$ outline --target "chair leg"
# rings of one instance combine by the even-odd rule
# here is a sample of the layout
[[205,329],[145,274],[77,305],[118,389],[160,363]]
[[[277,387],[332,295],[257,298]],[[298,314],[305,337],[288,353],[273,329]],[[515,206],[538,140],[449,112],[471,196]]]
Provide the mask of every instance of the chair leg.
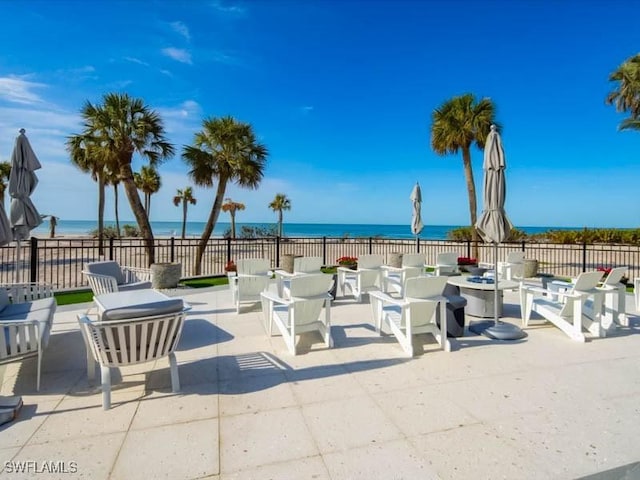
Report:
[[88,348],[86,353],[87,359],[87,375],[88,379],[92,384],[94,380],[95,382],[95,369],[96,363]]
[[109,410],[111,406],[111,387],[110,368],[107,366],[101,366],[102,398],[103,410]]
[[41,370],[41,365],[42,351],[40,345],[38,345],[37,367],[37,379],[36,390],[38,391],[40,390]]
[[176,358],[174,352],[171,352],[168,356],[169,360],[171,377],[172,388],[172,392],[176,393],[180,391],[180,385]]

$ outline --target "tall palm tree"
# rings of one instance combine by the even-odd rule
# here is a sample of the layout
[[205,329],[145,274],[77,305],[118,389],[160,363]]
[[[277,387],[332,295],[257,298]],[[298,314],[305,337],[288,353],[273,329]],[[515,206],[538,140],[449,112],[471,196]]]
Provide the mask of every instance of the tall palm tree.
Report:
[[245,210],[245,205],[238,202],[234,202],[231,198],[226,198],[225,202],[222,206],[222,211],[230,213],[231,221],[231,238],[234,239],[236,238],[236,234],[235,217],[236,211],[241,210]]
[[110,156],[110,152],[102,148],[99,142],[93,137],[82,134],[70,136],[67,140],[66,145],[72,163],[83,172],[90,174],[93,180],[97,182],[98,190],[98,251],[99,255],[104,255],[104,220],[105,198],[105,188],[107,176],[110,169],[114,168],[114,157]]
[[0,207],[4,208],[5,204],[4,205],[5,192],[7,187],[11,169],[11,162],[0,162]]
[[258,142],[250,124],[238,121],[231,116],[217,118],[210,118],[203,120],[203,129],[195,134],[193,145],[184,147],[182,158],[190,166],[189,175],[197,185],[211,188],[217,180],[215,199],[198,247],[194,273],[198,276],[201,272],[202,257],[219,215],[228,182],[234,182],[242,187],[255,189],[260,183],[268,154],[267,147]]
[[119,176],[119,172],[115,170],[108,169],[106,176],[106,184],[113,186],[114,194],[114,209],[116,228],[117,237],[120,238],[121,237],[121,233],[119,221],[119,188],[118,188],[120,181]]
[[473,256],[478,259],[478,236],[475,226],[477,219],[477,207],[476,192],[471,160],[471,147],[474,143],[478,148],[483,149],[491,124],[495,124],[495,108],[490,99],[486,98],[477,101],[472,93],[451,98],[432,112],[431,145],[433,150],[439,155],[456,154],[461,150],[469,200],[469,206],[473,243]]
[[134,173],[134,181],[137,188],[143,192],[144,196],[144,208],[149,218],[150,216],[150,203],[151,195],[158,192],[161,186],[161,179],[157,170],[152,166],[142,166],[140,173]]
[[84,130],[81,136],[86,137],[109,158],[113,158],[122,183],[145,244],[149,264],[155,262],[153,234],[148,217],[142,205],[134,180],[132,166],[133,154],[137,153],[154,166],[174,155],[174,147],[166,141],[164,127],[161,117],[157,113],[146,106],[141,99],[133,98],[126,94],[110,93],[104,95],[102,104],[94,105],[87,101],[80,112],[84,122]]
[[268,205],[274,212],[277,211],[278,213],[278,232],[279,237],[283,237],[283,210],[291,210],[291,203],[284,193],[277,193],[273,201]]
[[640,53],[628,59],[613,72],[609,75],[609,80],[613,82],[618,82],[617,89],[610,92],[606,99],[606,103],[610,105],[615,105],[616,111],[621,112],[629,113],[629,118],[623,120],[619,127],[620,130],[631,129],[640,130]]
[[182,202],[183,214],[182,229],[181,238],[185,240],[186,232],[187,208],[189,203],[195,206],[196,202],[196,198],[193,195],[192,187],[187,187],[183,190],[177,188],[177,194],[174,196],[173,201],[174,205],[177,206]]

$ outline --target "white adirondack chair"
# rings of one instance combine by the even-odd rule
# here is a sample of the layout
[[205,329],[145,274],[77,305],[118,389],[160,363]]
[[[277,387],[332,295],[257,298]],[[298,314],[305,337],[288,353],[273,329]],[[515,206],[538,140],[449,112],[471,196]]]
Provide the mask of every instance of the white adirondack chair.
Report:
[[252,258],[248,259],[241,259],[236,262],[237,271],[235,275],[229,275],[229,285],[232,295],[232,299],[233,303],[236,308],[236,313],[240,313],[241,304],[255,304],[260,302],[260,293],[268,288],[271,275],[270,266],[270,260],[262,258]]
[[419,276],[424,271],[425,259],[425,254],[404,254],[402,258],[402,267],[398,268],[387,265],[382,265],[382,289],[386,292],[392,290],[403,296],[404,290],[404,285],[407,279]]
[[[437,276],[433,277],[416,277],[407,279],[405,286],[405,296],[401,299],[394,298],[381,291],[373,291],[370,295],[376,331],[380,334],[383,322],[388,326],[400,344],[407,356],[412,357],[414,353],[413,346],[413,336],[422,333],[431,333],[444,351],[451,351],[450,343],[447,338],[446,299],[442,294],[447,283],[447,277]],[[436,322],[436,313],[439,308],[440,328]]]
[[437,254],[436,261],[436,265],[426,265],[426,266],[434,269],[434,275],[439,276],[443,274],[455,273],[459,272],[458,261],[458,254],[455,252],[443,252]]
[[[605,335],[605,331],[602,327],[602,308],[604,292],[597,287],[602,275],[599,271],[581,273],[572,288],[565,292],[556,292],[522,284],[520,291],[522,319],[524,327],[528,326],[532,312],[536,312],[558,327],[572,339],[578,341],[585,341],[583,329],[588,330],[593,335],[597,337]],[[588,305],[587,299],[593,299]]]
[[[292,355],[296,355],[296,336],[302,333],[312,331],[319,331],[323,338],[327,347],[332,347],[330,313],[331,297],[328,292],[332,282],[332,276],[324,274],[308,274],[295,277],[290,279],[290,298],[283,298],[269,291],[261,292],[263,315],[264,313],[265,329],[269,335],[273,335],[273,324],[275,324],[283,337],[286,345]],[[320,315],[324,305],[324,318]]]
[[382,255],[363,255],[358,258],[358,267],[355,271],[345,267],[338,267],[337,271],[338,275],[338,288],[344,297],[348,292],[355,297],[356,301],[360,302],[363,294],[373,290],[379,290],[381,287],[381,276],[383,261]]
[[289,293],[290,279],[296,276],[308,274],[318,274],[322,273],[321,269],[323,262],[323,257],[318,256],[294,257],[293,264],[293,272],[291,273],[284,270],[276,270],[275,273],[278,295],[282,297],[288,297]]
[[[519,280],[523,278],[524,272],[524,267],[525,253],[521,251],[514,251],[509,253],[504,261],[498,261],[498,270],[500,279],[513,280]],[[478,265],[480,267],[491,269],[483,275],[487,277],[493,277],[495,274],[494,267],[496,266],[492,263],[483,262]]]

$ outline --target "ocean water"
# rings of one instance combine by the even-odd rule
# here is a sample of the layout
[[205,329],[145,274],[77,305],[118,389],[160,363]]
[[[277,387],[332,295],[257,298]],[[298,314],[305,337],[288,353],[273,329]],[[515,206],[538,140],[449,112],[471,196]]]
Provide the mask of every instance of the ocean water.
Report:
[[[300,237],[365,237],[414,238],[409,225],[345,224],[327,224],[285,223],[283,227],[284,235],[291,238]],[[56,229],[56,236],[84,236],[97,228],[97,221],[71,220],[59,220]],[[448,231],[460,227],[456,225],[426,225],[420,235],[420,239],[442,240],[446,239]],[[182,222],[150,222],[155,236],[181,236]],[[185,234],[189,237],[200,237],[206,222],[187,222]],[[517,226],[517,228],[529,234],[539,233],[552,229],[579,229],[579,227],[545,227]],[[238,234],[243,226],[266,228],[272,228],[277,226],[273,223],[236,223],[236,230]],[[229,222],[218,222],[212,235],[220,237],[231,227]],[[33,231],[34,235],[45,237],[49,235],[49,221],[45,220],[43,224]],[[135,225],[135,222],[120,222],[121,227],[125,224]],[[115,225],[115,222],[105,222],[105,225]]]

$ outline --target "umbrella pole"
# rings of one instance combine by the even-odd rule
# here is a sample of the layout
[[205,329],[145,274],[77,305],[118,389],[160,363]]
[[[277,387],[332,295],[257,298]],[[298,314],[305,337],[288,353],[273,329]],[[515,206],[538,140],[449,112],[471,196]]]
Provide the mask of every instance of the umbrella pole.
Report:
[[499,292],[498,283],[499,279],[498,270],[498,245],[497,241],[494,245],[494,326],[497,326],[499,322]]
[[17,239],[19,240],[16,240],[16,265],[15,282],[20,284],[21,280],[21,240]]

